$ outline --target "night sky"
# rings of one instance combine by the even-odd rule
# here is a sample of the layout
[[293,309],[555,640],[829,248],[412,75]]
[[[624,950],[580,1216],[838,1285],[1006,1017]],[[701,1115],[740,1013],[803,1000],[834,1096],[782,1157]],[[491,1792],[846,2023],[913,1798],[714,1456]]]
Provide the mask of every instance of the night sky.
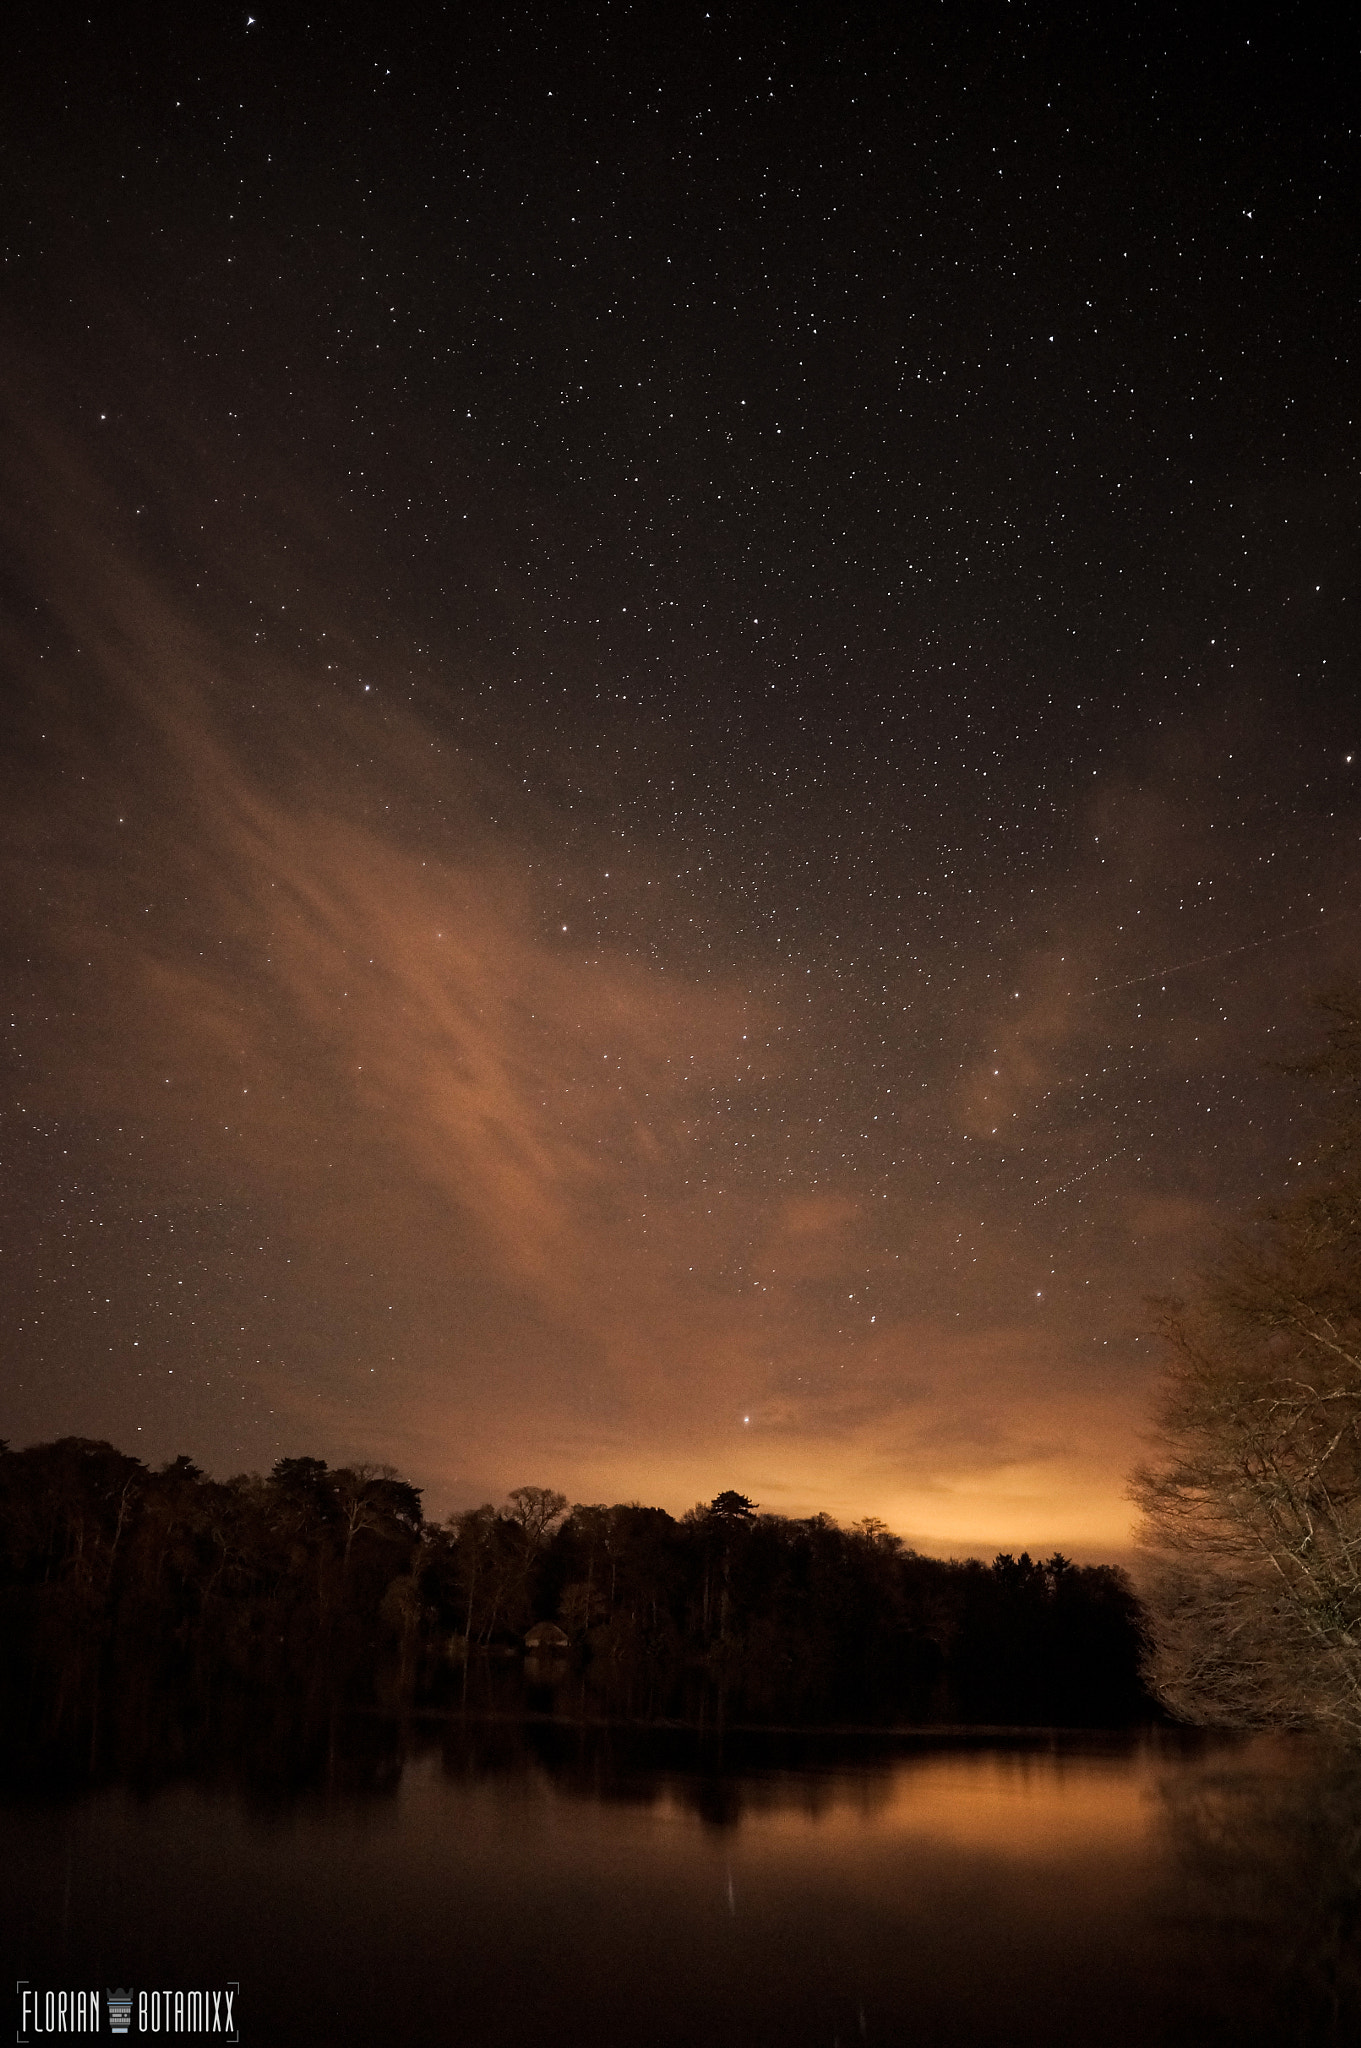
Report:
[[1296,1087],[1267,1062],[1316,1042],[1309,992],[1358,972],[1361,738],[1356,677],[1358,68],[1353,24],[1319,9],[689,8],[280,9],[35,9],[10,26],[0,111],[4,742],[0,1140],[1,1435],[102,1435],[154,1462],[185,1451],[219,1477],[295,1454],[392,1461],[440,1514],[527,1482],[681,1509],[731,1486],[778,1513],[875,1514],[926,1550],[1121,1553],[1157,1354],[1145,1298],[1190,1286],[1221,1232],[1307,1174],[1315,1142]]

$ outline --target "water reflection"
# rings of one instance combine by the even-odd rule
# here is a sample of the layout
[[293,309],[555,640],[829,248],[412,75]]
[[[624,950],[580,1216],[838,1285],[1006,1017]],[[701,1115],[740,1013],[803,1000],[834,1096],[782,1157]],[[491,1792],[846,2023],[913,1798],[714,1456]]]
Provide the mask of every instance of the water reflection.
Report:
[[248,2041],[519,2043],[535,2031],[559,2044],[820,2048],[868,2042],[961,2048],[1342,2042],[1356,2035],[1361,1904],[1361,1770],[1302,1744],[1218,1744],[1171,1736],[862,1737],[766,1736],[497,1720],[335,1716],[296,1741],[291,1777],[276,1742],[237,1757],[202,1757],[178,1773],[10,1797],[0,1820],[0,1915],[18,1974],[74,1983],[188,1983],[240,1978]]
[[1291,2044],[1353,2042],[1361,2037],[1361,1759],[1302,1740],[1262,1740],[1216,1754],[1192,1773],[1169,1773],[1161,1785],[1176,1875],[1169,1886],[1168,1913],[1187,1954],[1213,1952],[1220,1965],[1214,1973],[1217,2009],[1251,2038]]
[[1153,1743],[1143,1732],[1089,1733],[1018,1731],[1009,1737],[951,1729],[902,1737],[745,1731],[707,1737],[692,1730],[581,1728],[568,1724],[487,1722],[452,1725],[443,1740],[444,1767],[453,1777],[528,1772],[541,1775],[560,1795],[640,1806],[675,1806],[716,1827],[735,1828],[745,1821],[785,1830],[806,1821],[822,1831],[908,1825],[920,1833],[999,1852],[1118,1840],[1140,1831],[1161,1755],[1185,1746],[1172,1736]]

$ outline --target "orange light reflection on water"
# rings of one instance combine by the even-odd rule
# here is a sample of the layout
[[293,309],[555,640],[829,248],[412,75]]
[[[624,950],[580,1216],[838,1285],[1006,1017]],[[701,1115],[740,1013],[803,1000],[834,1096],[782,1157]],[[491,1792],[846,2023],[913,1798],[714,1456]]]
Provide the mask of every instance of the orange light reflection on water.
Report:
[[[739,1832],[743,1855],[807,1853],[815,1836],[818,1854],[860,1853],[870,1846],[903,1846],[914,1837],[935,1847],[1014,1860],[1069,1859],[1084,1849],[1107,1858],[1124,1844],[1132,1855],[1142,1855],[1157,1817],[1156,1759],[1150,1756],[1074,1757],[990,1752],[909,1760],[882,1774],[851,1772],[749,1781],[744,1786]],[[660,1803],[667,1819],[693,1821],[693,1807],[669,1793]]]

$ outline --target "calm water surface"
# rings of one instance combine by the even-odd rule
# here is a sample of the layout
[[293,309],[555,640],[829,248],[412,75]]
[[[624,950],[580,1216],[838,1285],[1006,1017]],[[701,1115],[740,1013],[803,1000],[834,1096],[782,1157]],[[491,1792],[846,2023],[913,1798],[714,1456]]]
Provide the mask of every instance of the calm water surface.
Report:
[[664,2044],[669,2048],[890,2044],[916,2048],[1354,2040],[1360,1801],[1354,1774],[1299,1744],[1186,1745],[1173,1740],[1064,1737],[1001,1744],[728,1739],[721,1753],[693,1738],[551,1727],[427,1726],[371,1732],[361,1766],[348,1754],[311,1787],[233,1780],[6,1801],[0,1903],[12,1979],[105,1987],[239,1984],[244,2043]]

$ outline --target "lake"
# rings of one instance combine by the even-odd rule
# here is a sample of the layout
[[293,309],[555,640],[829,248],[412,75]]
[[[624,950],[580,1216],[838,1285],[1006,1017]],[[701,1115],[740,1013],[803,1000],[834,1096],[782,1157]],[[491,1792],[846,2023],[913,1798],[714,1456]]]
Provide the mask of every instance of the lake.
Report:
[[1327,2041],[1357,2038],[1356,1943],[1361,1917],[1361,1797],[1356,1770],[1299,1741],[1213,1742],[1160,1733],[829,1738],[434,1720],[387,1724],[376,1719],[337,1727],[322,1766],[295,1783],[284,1769],[217,1769],[175,1782],[8,1794],[1,1817],[0,1910],[11,1977],[38,1987],[238,1987],[234,2009],[243,2043],[596,2044],[596,2048],[858,2048],[862,2042],[912,2048]]

